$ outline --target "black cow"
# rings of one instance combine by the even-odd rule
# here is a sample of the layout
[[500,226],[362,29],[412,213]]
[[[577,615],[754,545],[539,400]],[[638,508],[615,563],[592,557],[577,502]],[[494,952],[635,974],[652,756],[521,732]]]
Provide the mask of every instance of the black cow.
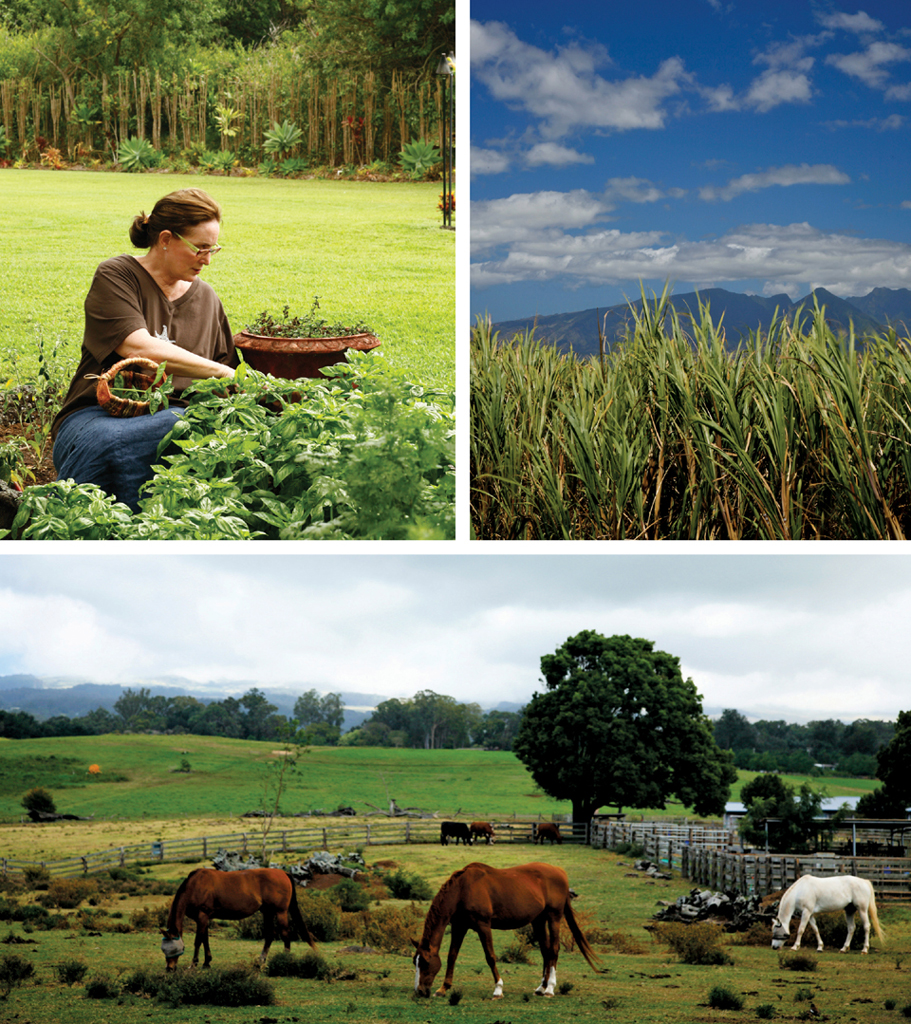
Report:
[[450,838],[455,839],[457,846],[460,840],[467,845],[472,845],[472,837],[468,825],[461,822],[442,822],[440,838],[441,845],[447,846]]

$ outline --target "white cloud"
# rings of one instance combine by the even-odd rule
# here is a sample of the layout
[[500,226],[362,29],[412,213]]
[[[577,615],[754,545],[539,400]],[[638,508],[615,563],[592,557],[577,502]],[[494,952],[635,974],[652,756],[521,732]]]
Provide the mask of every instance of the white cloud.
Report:
[[472,251],[481,251],[494,246],[538,239],[552,235],[559,239],[566,230],[589,227],[611,209],[610,205],[584,189],[568,192],[547,191],[512,195],[502,199],[473,202],[471,206],[471,239]]
[[483,84],[494,99],[525,110],[539,122],[538,128],[544,139],[557,139],[579,128],[625,130],[639,128],[655,129],[663,127],[669,114],[662,105],[692,79],[677,56],[664,60],[651,77],[640,76],[619,81],[608,80],[597,73],[597,67],[608,62],[604,47],[590,45],[587,49],[578,44],[560,48],[555,52],[546,51],[521,41],[504,23],[472,21],[470,40],[472,73],[474,80]]
[[859,34],[880,32],[884,27],[883,23],[871,17],[865,11],[859,11],[856,15],[851,15],[841,12],[834,12],[829,14],[817,13],[817,18],[824,27],[830,29],[840,29]]
[[826,57],[826,63],[863,82],[871,88],[880,88],[885,86],[888,75],[886,65],[903,62],[911,59],[911,50],[894,43],[886,42],[873,42],[863,51],[850,54],[831,54]]
[[572,236],[553,229],[546,233],[529,232],[520,240],[510,245],[505,256],[472,266],[472,283],[477,288],[522,281],[560,280],[569,285],[616,284],[644,279],[661,283],[667,280],[706,281],[731,284],[757,280],[775,283],[763,289],[768,294],[785,291],[794,297],[820,286],[842,295],[861,294],[876,286],[911,287],[911,244],[879,239],[867,239],[821,231],[804,222],[790,225],[756,224],[739,227],[717,238],[694,241],[671,239],[659,232],[624,233],[600,230]]
[[800,184],[847,184],[851,181],[850,177],[833,166],[824,164],[810,165],[805,163],[798,165],[788,165],[770,168],[760,172],[745,174],[728,182],[725,187],[706,186],[699,190],[700,198],[707,201],[719,200],[728,201],[745,192],[752,192],[775,186],[790,186]]
[[809,78],[806,73],[792,69],[775,70],[769,69],[752,82],[744,101],[747,106],[756,108],[759,112],[764,113],[784,103],[807,103],[811,99],[812,89]]
[[470,171],[472,176],[505,173],[510,167],[509,157],[499,151],[470,146]]
[[575,164],[591,164],[595,162],[592,156],[561,145],[553,142],[542,142],[533,146],[526,155],[526,162],[532,166],[549,165],[559,167]]

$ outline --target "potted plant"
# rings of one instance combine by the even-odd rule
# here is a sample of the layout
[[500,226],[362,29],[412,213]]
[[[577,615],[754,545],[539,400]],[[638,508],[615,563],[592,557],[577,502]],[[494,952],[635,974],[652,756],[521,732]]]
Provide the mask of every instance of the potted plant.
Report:
[[285,305],[279,318],[265,310],[233,338],[235,346],[242,351],[244,358],[254,369],[287,379],[297,379],[301,377],[323,377],[321,367],[344,361],[346,351],[350,348],[367,352],[381,344],[370,327],[362,322],[349,326],[327,321],[319,313],[319,298],[315,295],[309,314],[291,316],[289,305]]

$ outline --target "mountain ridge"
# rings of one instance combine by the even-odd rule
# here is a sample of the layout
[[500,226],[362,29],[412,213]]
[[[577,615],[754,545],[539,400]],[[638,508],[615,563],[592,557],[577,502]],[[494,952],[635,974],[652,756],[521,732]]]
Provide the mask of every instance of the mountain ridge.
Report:
[[[787,318],[791,320],[800,313],[805,319],[812,314],[815,300],[825,309],[826,320],[837,333],[847,333],[852,324],[857,337],[884,333],[890,328],[901,330],[911,327],[911,288],[892,289],[879,287],[864,296],[842,298],[823,288],[817,288],[796,302],[783,293],[768,297],[712,288],[670,297],[669,302],[680,317],[699,316],[700,304],[708,307],[713,323],[725,331],[726,347],[733,348],[751,332],[766,331],[774,319]],[[607,346],[621,342],[633,321],[633,310],[641,314],[642,299],[630,303],[619,304],[602,310],[598,308],[497,322],[491,326],[505,338],[534,329],[536,339],[553,345],[562,352],[572,351],[580,357],[599,355],[598,328],[602,328]]]

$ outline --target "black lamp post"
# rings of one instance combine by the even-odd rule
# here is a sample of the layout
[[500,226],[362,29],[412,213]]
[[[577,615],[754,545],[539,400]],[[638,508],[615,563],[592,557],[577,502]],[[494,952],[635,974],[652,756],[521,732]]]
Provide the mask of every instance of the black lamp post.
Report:
[[453,198],[453,148],[452,143],[453,121],[453,92],[454,54],[443,54],[436,69],[436,74],[444,78],[443,135],[443,227],[451,229]]

